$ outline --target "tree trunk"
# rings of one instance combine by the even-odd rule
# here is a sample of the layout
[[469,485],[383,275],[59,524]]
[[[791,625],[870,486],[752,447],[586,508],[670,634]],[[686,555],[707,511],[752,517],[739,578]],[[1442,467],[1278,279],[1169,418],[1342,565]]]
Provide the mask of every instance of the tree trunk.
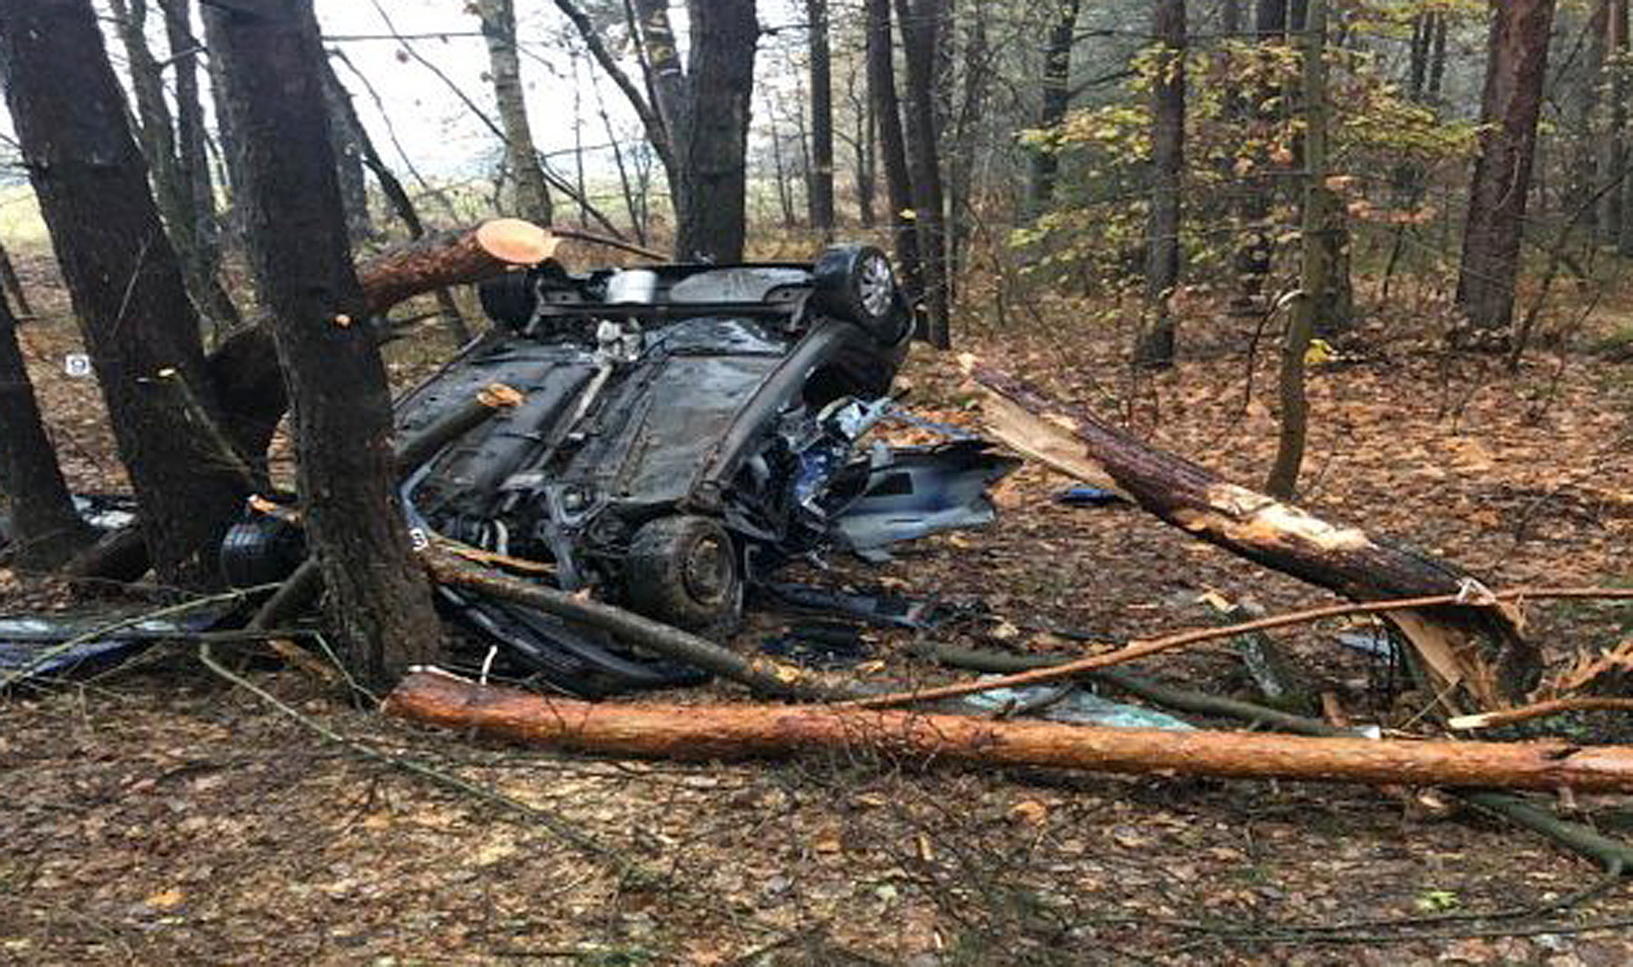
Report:
[[859,100],[852,98],[856,114],[855,149],[855,177],[854,184],[860,224],[865,229],[872,229],[876,223],[875,211],[877,183],[877,128],[874,98],[864,97]]
[[[755,54],[759,31],[753,0],[690,0],[690,45],[686,81],[684,123],[675,129],[678,152],[677,181],[672,187],[676,203],[677,230],[674,251],[681,260],[703,259],[723,263],[741,261],[745,243],[746,157]],[[691,105],[708,106],[706,110],[691,110]]]
[[1172,366],[1175,354],[1175,323],[1169,303],[1180,281],[1181,253],[1180,241],[1186,100],[1185,50],[1187,39],[1185,0],[1156,0],[1152,29],[1159,45],[1152,67],[1152,140],[1150,206],[1147,233],[1146,301],[1147,320],[1134,352],[1134,361],[1142,366]]
[[95,534],[76,512],[61,473],[52,444],[44,428],[17,338],[15,319],[5,296],[0,290],[0,490],[9,500],[11,527],[10,543],[16,565],[26,569],[54,568],[94,541]]
[[899,100],[896,93],[891,22],[891,0],[867,0],[867,74],[870,99],[874,106],[880,157],[884,168],[889,206],[888,221],[891,227],[897,266],[902,275],[905,289],[911,303],[916,306],[923,300],[923,284],[916,230],[908,215],[913,205]]
[[18,321],[33,320],[35,314],[9,252],[0,242],[0,297],[9,297],[15,304]]
[[940,140],[936,120],[936,61],[939,50],[938,36],[942,18],[938,10],[940,0],[895,0],[906,67],[906,153],[910,167],[913,219],[916,229],[925,338],[939,350],[951,347],[944,219],[944,202],[940,166]]
[[1494,3],[1481,120],[1480,150],[1475,165],[1464,236],[1456,301],[1480,341],[1502,345],[1512,324],[1514,287],[1519,264],[1552,21],[1555,0],[1504,0]]
[[950,760],[1000,766],[1060,767],[1112,773],[1359,782],[1365,783],[1633,792],[1633,753],[1622,747],[1579,747],[1560,742],[1522,743],[1384,741],[1362,738],[1321,738],[1230,732],[1130,729],[864,709],[750,705],[697,706],[597,704],[537,695],[516,689],[479,685],[441,672],[421,671],[407,677],[387,699],[383,711],[396,717],[555,750],[619,757],[649,757],[703,761],[862,752],[920,764]]
[[812,226],[826,242],[832,239],[834,228],[834,145],[831,64],[829,38],[828,0],[806,0],[809,40],[811,103],[811,136],[812,176],[808,190]]
[[1286,501],[1293,497],[1304,454],[1307,433],[1308,405],[1305,390],[1305,358],[1323,311],[1334,270],[1332,244],[1326,237],[1331,231],[1336,201],[1326,186],[1328,99],[1324,52],[1327,24],[1327,0],[1310,0],[1303,53],[1305,135],[1305,178],[1301,241],[1302,250],[1300,291],[1292,306],[1283,346],[1280,379],[1281,410],[1278,449],[1265,489],[1270,496]]
[[[1055,131],[1065,119],[1070,97],[1069,88],[1073,42],[1082,0],[1059,0],[1059,9],[1051,25],[1045,49],[1041,99],[1037,128],[1046,134]],[[1028,189],[1028,213],[1033,219],[1044,213],[1052,201],[1059,164],[1058,152],[1046,146],[1034,150],[1030,158]]]
[[323,53],[310,0],[268,0],[254,13],[227,11],[222,21],[220,56],[229,85],[227,98],[244,155],[242,200],[249,215],[252,264],[269,311],[294,410],[299,479],[308,536],[328,588],[328,616],[350,665],[369,682],[389,681],[439,652],[438,626],[425,577],[415,562],[395,490],[390,396],[378,350],[362,320],[369,309],[350,260],[325,115],[310,109],[323,99]]
[[214,413],[213,389],[205,377],[198,322],[148,184],[142,157],[126,123],[124,101],[109,63],[89,0],[0,0],[0,68],[18,137],[109,412],[118,449],[140,503],[142,528],[161,580],[186,587],[216,583],[215,547],[243,497],[236,475],[213,464],[184,413],[178,412],[150,381],[162,370],[174,369]]
[[355,121],[355,113],[343,88],[326,82],[332,74],[325,60],[324,101],[336,166],[336,178],[340,193],[348,240],[355,246],[366,242],[374,236],[374,227],[369,208],[362,133]]
[[490,77],[505,138],[505,159],[515,183],[511,215],[542,225],[551,225],[553,213],[549,191],[534,143],[527,113],[516,36],[516,23],[513,0],[477,0],[476,7],[488,53]]
[[[1234,258],[1238,285],[1234,306],[1243,312],[1257,314],[1263,311],[1264,292],[1273,264],[1274,242],[1271,222],[1275,184],[1271,176],[1275,165],[1268,151],[1261,148],[1247,156],[1250,183],[1242,190],[1240,214],[1243,236]],[[1259,70],[1272,71],[1275,58],[1269,49],[1286,43],[1287,0],[1257,0],[1254,29],[1259,46],[1265,51],[1258,64]],[[1247,98],[1253,106],[1247,120],[1257,141],[1264,143],[1278,136],[1280,124],[1279,107],[1283,102],[1281,88],[1273,82],[1258,84]]]
[[1628,162],[1628,118],[1627,101],[1629,94],[1628,74],[1629,32],[1629,0],[1609,0],[1608,22],[1606,26],[1606,43],[1614,68],[1611,74],[1610,115],[1608,120],[1607,157],[1603,176],[1607,182],[1623,179],[1622,186],[1606,193],[1601,219],[1607,239],[1623,257],[1633,253],[1633,220],[1628,217],[1628,192],[1625,173]]
[[989,89],[993,84],[987,28],[987,11],[976,4],[971,10],[968,36],[963,49],[962,92],[953,122],[948,166],[947,231],[948,299],[955,305],[959,299],[976,209],[975,176]]
[[[1298,508],[1225,481],[1199,465],[1148,446],[1081,409],[1054,404],[1026,384],[998,372],[976,368],[975,379],[988,394],[984,401],[988,431],[1015,449],[1092,484],[1119,489],[1163,521],[1257,563],[1359,601],[1462,593],[1474,577],[1460,568],[1366,534],[1357,528],[1332,525]],[[1389,618],[1414,647],[1438,693],[1455,701],[1457,688],[1465,689],[1480,708],[1494,708],[1522,697],[1534,685],[1542,670],[1537,649],[1520,636],[1514,611],[1503,606],[1472,605],[1390,613]]]
[[192,32],[189,0],[159,0],[165,16],[166,33],[174,72],[176,171],[181,190],[189,200],[189,248],[177,254],[190,261],[183,267],[202,311],[221,332],[235,328],[241,323],[241,316],[219,279],[221,252],[212,176],[207,155],[206,129],[198,82],[198,54],[203,49]]

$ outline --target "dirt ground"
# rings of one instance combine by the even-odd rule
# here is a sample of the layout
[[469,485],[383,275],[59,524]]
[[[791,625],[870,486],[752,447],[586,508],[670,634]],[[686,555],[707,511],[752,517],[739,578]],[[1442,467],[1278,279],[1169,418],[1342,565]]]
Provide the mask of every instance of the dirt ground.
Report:
[[[1633,962],[1633,898],[1621,884],[1576,901],[1599,877],[1592,864],[1445,797],[1309,784],[1114,777],[1041,771],[932,768],[855,753],[788,763],[686,765],[563,757],[497,746],[385,719],[265,659],[232,658],[267,698],[224,683],[178,646],[124,670],[0,701],[0,964],[576,964],[580,965],[1427,964],[1619,965]],[[1312,376],[1313,429],[1301,500],[1315,513],[1403,539],[1479,571],[1492,586],[1625,583],[1633,506],[1633,368],[1578,351],[1537,353],[1513,376],[1496,359],[1444,356],[1430,338],[1443,307],[1426,297],[1369,327]],[[1031,629],[1042,621],[1088,631],[1106,643],[1210,622],[1199,595],[1252,596],[1272,611],[1327,602],[1330,596],[1196,542],[1135,509],[1074,509],[1054,502],[1066,479],[1029,466],[998,487],[1001,521],[985,531],[928,539],[879,568],[841,562],[810,580],[981,603],[993,616],[958,633],[967,645],[1066,653],[1083,646]],[[1136,377],[1117,362],[1127,325],[1084,322],[1064,303],[1005,330],[974,316],[961,346],[1250,486],[1261,483],[1275,445],[1273,359],[1263,346],[1248,376],[1254,320],[1219,319],[1201,306],[1183,320],[1184,362],[1169,373]],[[24,330],[38,388],[73,487],[106,491],[120,482],[92,382],[61,375],[75,337],[43,264],[22,266],[47,312]],[[1278,636],[1356,721],[1396,721],[1400,705],[1368,658],[1338,646],[1339,621]],[[1531,609],[1529,629],[1557,667],[1627,636],[1633,609],[1579,604]],[[918,353],[906,373],[922,416],[970,424],[972,400],[951,359]],[[1226,695],[1248,685],[1230,644],[1224,642],[1146,664],[1144,673]],[[75,606],[58,583],[0,569],[0,612]],[[876,658],[857,673],[883,679],[947,677],[906,657],[903,635],[869,632]],[[1576,796],[1574,819],[1633,838],[1633,798]],[[394,375],[407,380],[438,343],[435,333],[391,348]],[[733,645],[749,651],[790,619],[761,613]],[[680,701],[736,700],[741,692],[716,684]]]

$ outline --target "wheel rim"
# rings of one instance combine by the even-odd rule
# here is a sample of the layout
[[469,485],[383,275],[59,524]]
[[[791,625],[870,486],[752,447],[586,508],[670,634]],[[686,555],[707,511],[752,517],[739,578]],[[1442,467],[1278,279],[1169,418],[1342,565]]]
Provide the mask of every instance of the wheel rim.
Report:
[[729,549],[729,542],[724,542],[714,537],[708,537],[698,541],[687,555],[682,567],[682,575],[684,586],[691,597],[700,603],[715,604],[725,599],[730,593],[734,572],[734,568]]
[[869,314],[876,317],[884,315],[888,309],[894,296],[894,280],[889,264],[884,258],[875,255],[864,259],[858,269],[858,294],[860,302]]

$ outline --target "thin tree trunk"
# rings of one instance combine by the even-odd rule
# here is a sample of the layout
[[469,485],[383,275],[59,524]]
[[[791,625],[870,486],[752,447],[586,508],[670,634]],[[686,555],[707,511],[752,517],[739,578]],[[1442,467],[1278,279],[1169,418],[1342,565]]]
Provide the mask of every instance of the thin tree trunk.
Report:
[[1135,363],[1148,366],[1171,366],[1175,357],[1176,325],[1169,303],[1180,281],[1182,197],[1186,88],[1185,51],[1187,40],[1185,0],[1156,0],[1152,28],[1159,46],[1152,70],[1152,114],[1151,198],[1147,232],[1146,301],[1148,319],[1133,353]]
[[[1609,0],[1608,22],[1606,26],[1607,45],[1615,66],[1611,74],[1610,115],[1608,122],[1608,160],[1603,176],[1607,182],[1625,178],[1624,172],[1628,163],[1628,118],[1627,101],[1629,94],[1628,74],[1629,34],[1629,0]],[[1601,218],[1608,239],[1622,256],[1633,254],[1633,221],[1628,216],[1628,189],[1624,180],[1622,188],[1608,192]]]
[[239,510],[243,494],[237,476],[216,464],[188,421],[151,382],[161,370],[172,369],[199,394],[206,408],[215,413],[215,398],[206,377],[198,321],[146,179],[146,165],[127,124],[123,96],[110,66],[90,0],[0,0],[0,67],[18,138],[109,412],[118,449],[138,498],[143,531],[161,580],[184,587],[216,583],[215,550],[226,525]]
[[782,138],[780,130],[773,124],[770,133],[776,187],[781,214],[783,228],[790,230],[796,227],[797,221],[795,213],[790,182],[782,151]]
[[4,245],[0,243],[0,296],[8,296],[16,305],[18,321],[33,320],[35,314],[9,252]]
[[[1059,0],[1057,13],[1051,25],[1045,49],[1041,99],[1037,127],[1043,133],[1053,132],[1064,121],[1069,103],[1069,88],[1073,42],[1082,0]],[[1047,146],[1034,149],[1030,159],[1028,190],[1028,214],[1034,218],[1046,211],[1052,201],[1059,164],[1058,152]]]
[[1285,501],[1294,497],[1307,439],[1308,407],[1305,391],[1305,361],[1333,273],[1332,250],[1325,237],[1331,230],[1330,213],[1336,207],[1326,184],[1328,99],[1324,50],[1327,26],[1327,0],[1309,0],[1303,55],[1305,134],[1305,181],[1303,206],[1301,288],[1292,306],[1284,341],[1280,376],[1281,422],[1277,454],[1265,487],[1267,494]]
[[863,228],[872,229],[876,224],[875,203],[877,172],[876,106],[873,97],[863,97],[859,103],[853,98],[857,124],[855,147],[856,160],[855,171],[855,187],[859,221]]
[[[1267,150],[1259,149],[1248,157],[1250,182],[1242,191],[1240,220],[1245,230],[1235,256],[1238,287],[1235,306],[1243,312],[1261,313],[1265,287],[1272,267],[1274,247],[1271,219],[1275,185],[1272,175],[1276,165]],[[1263,71],[1272,71],[1275,58],[1270,49],[1286,43],[1287,0],[1258,0],[1255,10],[1255,32],[1258,44],[1264,51],[1258,66]],[[1249,98],[1254,107],[1249,120],[1257,140],[1265,142],[1279,135],[1280,122],[1279,109],[1284,100],[1280,86],[1271,81],[1256,85]]]
[[963,53],[962,95],[954,123],[948,169],[948,278],[949,301],[956,304],[960,296],[966,254],[973,229],[972,220],[975,214],[974,181],[988,92],[993,80],[989,60],[992,54],[987,36],[987,15],[984,7],[976,4],[971,11],[971,21]]
[[18,341],[15,320],[4,292],[0,290],[0,492],[8,498],[11,524],[10,545],[16,565],[26,569],[53,568],[63,563],[96,539],[93,531],[76,512],[41,417]]
[[1467,316],[1473,339],[1501,345],[1507,338],[1513,315],[1514,284],[1518,269],[1530,186],[1555,0],[1505,0],[1494,2],[1485,85],[1482,102],[1480,150],[1475,165],[1465,228],[1456,303]]
[[888,221],[891,227],[897,264],[910,300],[917,307],[923,300],[924,285],[916,230],[910,216],[913,203],[901,117],[901,109],[896,90],[893,56],[891,0],[867,0],[867,74],[870,98],[875,106],[880,155],[884,168],[889,206]]
[[[349,94],[338,85],[325,82],[323,86],[325,108],[328,113],[330,134],[336,166],[336,176],[341,195],[344,217],[349,241],[356,247],[373,237],[374,229],[369,207],[362,135],[355,120],[355,111],[349,101]],[[325,59],[325,78],[333,77]]]
[[309,108],[323,101],[324,54],[309,0],[267,0],[255,13],[225,12],[217,56],[225,60],[233,120],[244,151],[243,201],[251,215],[251,258],[268,310],[293,402],[300,488],[307,533],[328,587],[328,618],[352,667],[373,683],[393,680],[411,665],[434,658],[440,648],[427,580],[414,559],[394,487],[390,398],[384,368],[368,327],[358,324],[369,310],[350,259],[325,116]]
[[553,212],[549,190],[534,143],[527,113],[516,36],[516,23],[513,0],[477,0],[476,7],[488,53],[489,73],[505,138],[505,158],[514,182],[514,191],[510,214],[547,226],[552,222]]
[[834,228],[834,145],[831,64],[829,38],[828,0],[806,0],[809,41],[811,102],[811,125],[810,138],[812,165],[809,198],[812,228],[826,241],[832,239]]
[[942,18],[938,8],[940,0],[896,0],[906,71],[906,149],[911,172],[911,187],[925,318],[925,338],[939,350],[951,347],[943,191],[940,164],[940,139],[936,119],[936,62],[940,48],[938,39]]

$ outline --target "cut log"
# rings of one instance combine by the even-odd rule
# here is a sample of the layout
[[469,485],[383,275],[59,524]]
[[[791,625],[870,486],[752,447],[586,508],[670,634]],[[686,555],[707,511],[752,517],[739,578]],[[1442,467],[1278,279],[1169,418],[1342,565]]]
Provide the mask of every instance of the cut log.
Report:
[[1446,696],[1455,711],[1468,706],[1487,709],[1514,703],[1536,684],[1542,668],[1539,653],[1521,634],[1518,612],[1510,605],[1489,599],[1468,571],[1353,528],[1331,524],[1297,507],[1228,482],[1200,465],[1153,447],[1099,420],[1085,409],[1052,402],[1023,381],[965,359],[966,368],[986,395],[987,429],[1006,444],[1065,473],[1102,487],[1108,483],[1163,521],[1249,560],[1359,601],[1465,593],[1471,603],[1389,613],[1387,617],[1412,645],[1437,694]]
[[721,760],[866,750],[927,764],[947,760],[1006,766],[1060,767],[1112,773],[1343,781],[1367,783],[1633,792],[1633,750],[1619,747],[1580,748],[1558,743],[1517,744],[1384,741],[1355,738],[1316,738],[1228,732],[1123,729],[847,708],[749,705],[703,706],[593,704],[474,684],[438,671],[417,670],[404,679],[384,702],[388,715],[552,749],[624,757]]
[[550,232],[525,220],[508,218],[487,221],[475,228],[428,234],[370,259],[358,266],[358,276],[367,297],[370,310],[377,315],[411,296],[449,286],[477,282],[502,273],[512,266],[534,265],[552,256],[559,242]]

